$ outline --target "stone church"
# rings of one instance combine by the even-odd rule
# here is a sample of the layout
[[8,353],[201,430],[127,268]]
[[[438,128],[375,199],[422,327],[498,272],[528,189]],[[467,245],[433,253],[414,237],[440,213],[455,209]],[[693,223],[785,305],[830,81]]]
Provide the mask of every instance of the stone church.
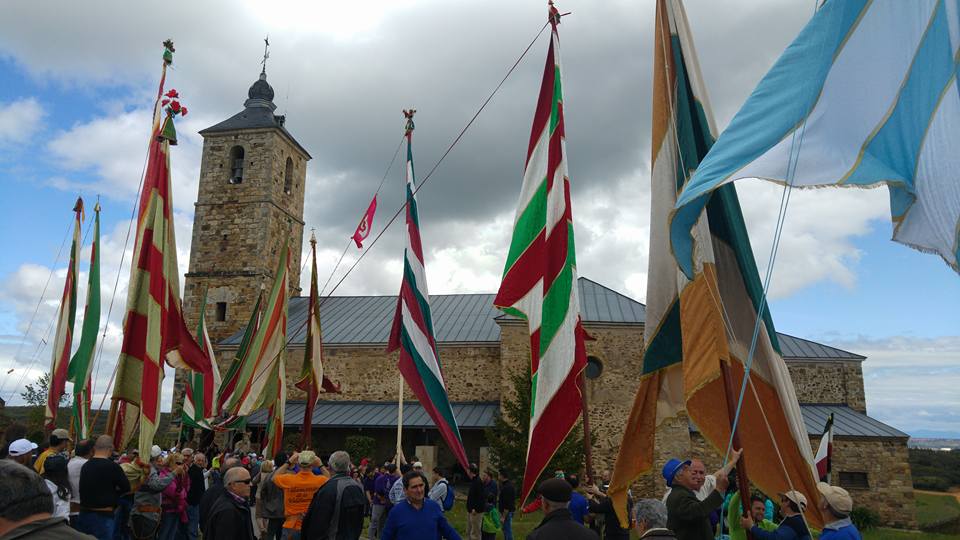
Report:
[[[288,333],[286,430],[299,434],[304,412],[303,394],[292,385],[302,363],[308,300],[299,290],[307,161],[312,157],[285,127],[285,118],[275,114],[274,93],[263,71],[250,88],[241,112],[200,132],[204,141],[189,268],[185,281],[184,310],[190,328],[197,324],[202,295],[207,291],[205,318],[223,373],[236,351],[261,287],[270,287],[281,245],[289,241],[292,251]],[[781,333],[781,347],[797,392],[812,446],[817,445],[828,414],[835,414],[834,480],[851,491],[857,504],[877,511],[886,525],[916,527],[911,475],[907,459],[908,435],[867,415],[860,355]],[[396,354],[384,353],[396,302],[393,296],[334,296],[323,302],[321,316],[326,374],[341,386],[341,394],[323,394],[312,418],[318,454],[325,455],[342,447],[345,437],[361,433],[377,439],[379,460],[393,455],[395,449],[399,383]],[[509,375],[529,365],[529,343],[524,322],[503,315],[492,307],[493,291],[475,294],[434,295],[432,302],[439,351],[450,396],[470,461],[489,462],[484,432],[499,414],[501,401],[513,393]],[[645,315],[645,305],[583,276],[578,282],[584,327],[596,339],[587,343],[589,362],[586,375],[595,469],[611,469],[640,375]],[[405,455],[416,455],[426,464],[452,465],[455,461],[428,417],[407,388],[405,395],[403,445]],[[658,464],[673,455],[700,455],[711,466],[719,466],[720,459],[690,422],[682,419],[657,431]],[[634,491],[644,496],[659,496],[663,481],[651,474]],[[247,419],[256,440],[267,419],[260,410]],[[179,375],[175,393],[174,418],[179,418],[183,390]]]

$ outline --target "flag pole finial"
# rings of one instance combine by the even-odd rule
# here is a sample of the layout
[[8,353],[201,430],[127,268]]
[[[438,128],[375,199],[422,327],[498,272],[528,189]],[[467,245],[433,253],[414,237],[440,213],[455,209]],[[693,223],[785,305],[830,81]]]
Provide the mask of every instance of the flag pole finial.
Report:
[[310,244],[314,247],[315,247],[317,242],[315,234],[315,228],[311,228],[311,233]]
[[405,132],[408,135],[414,130],[415,126],[413,120],[413,118],[416,112],[416,109],[404,109],[403,113],[406,119]]

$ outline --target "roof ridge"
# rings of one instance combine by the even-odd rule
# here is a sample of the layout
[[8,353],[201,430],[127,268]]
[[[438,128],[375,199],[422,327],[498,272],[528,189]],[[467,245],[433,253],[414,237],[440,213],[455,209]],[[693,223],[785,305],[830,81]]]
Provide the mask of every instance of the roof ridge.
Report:
[[859,354],[826,344],[819,341],[815,341],[807,338],[804,338],[790,334],[777,330],[777,333],[791,338],[825,347],[841,352],[856,358],[866,359],[867,357]]

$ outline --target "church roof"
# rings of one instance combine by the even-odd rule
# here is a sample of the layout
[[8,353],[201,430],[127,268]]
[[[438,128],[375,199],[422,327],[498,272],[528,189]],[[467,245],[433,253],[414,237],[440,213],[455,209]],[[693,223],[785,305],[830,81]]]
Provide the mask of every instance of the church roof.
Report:
[[[314,408],[312,425],[316,427],[339,428],[386,428],[395,429],[397,424],[398,402],[360,401],[328,401],[321,399]],[[834,413],[834,435],[842,437],[866,437],[905,438],[909,435],[844,405],[801,404],[801,411],[809,437],[821,434],[828,415]],[[461,429],[481,429],[492,427],[499,412],[500,404],[496,401],[483,402],[452,402],[453,412]],[[435,424],[418,401],[404,401],[404,428],[435,428]],[[287,400],[284,417],[286,427],[302,426],[305,409],[305,401]],[[267,420],[267,410],[257,410],[248,417],[248,426],[264,426]],[[696,427],[691,423],[691,431],[696,432]]]
[[[327,345],[383,345],[387,343],[396,307],[396,296],[332,296],[321,301],[321,322],[323,342]],[[450,294],[446,295],[431,295],[431,304],[437,343],[471,343],[497,345],[500,339],[500,327],[496,320],[510,319],[492,306],[495,294]],[[588,324],[639,325],[645,322],[645,305],[583,276],[578,281],[582,320]],[[784,358],[827,361],[845,360],[863,361],[863,356],[778,332],[779,341]],[[295,297],[290,299],[287,334],[292,348],[303,348],[306,336],[306,320],[308,313],[308,297]],[[240,331],[220,342],[221,346],[238,346],[243,337]]]
[[277,106],[273,103],[274,91],[267,81],[265,73],[261,73],[260,77],[251,86],[248,91],[248,98],[244,103],[244,110],[219,123],[200,131],[201,135],[239,130],[271,128],[278,129],[301,151],[310,159],[310,155],[285,128],[285,116],[273,114]]

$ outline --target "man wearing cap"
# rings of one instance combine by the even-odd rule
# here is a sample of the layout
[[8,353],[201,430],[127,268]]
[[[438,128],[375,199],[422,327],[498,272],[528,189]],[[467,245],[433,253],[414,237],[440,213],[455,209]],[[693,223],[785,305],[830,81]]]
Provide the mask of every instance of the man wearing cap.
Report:
[[27,439],[22,438],[14,441],[8,446],[8,450],[7,459],[14,461],[29,468],[33,453],[38,447],[38,445]]
[[818,489],[820,496],[820,507],[827,522],[820,535],[820,540],[861,540],[860,533],[850,519],[850,514],[853,509],[853,502],[851,496],[845,489],[822,482],[818,482]]
[[780,501],[781,511],[784,516],[783,520],[775,531],[769,532],[754,523],[753,516],[743,516],[740,521],[744,530],[749,530],[754,540],[810,540],[811,536],[802,515],[806,508],[807,502],[806,497],[798,491],[792,490],[780,494]]
[[713,511],[721,507],[724,494],[729,484],[728,478],[722,470],[716,473],[716,488],[703,500],[699,500],[695,492],[700,486],[699,481],[690,466],[691,460],[682,461],[674,457],[663,466],[662,473],[667,485],[672,489],[665,502],[668,513],[667,528],[674,532],[678,540],[708,540],[714,537],[710,516]]
[[527,540],[551,540],[555,539],[576,540],[598,540],[597,533],[576,522],[568,508],[573,489],[565,479],[559,478],[551,478],[541,483],[538,490],[538,498],[545,516],[538,526],[527,536]]
[[[288,540],[299,540],[303,517],[306,512],[315,493],[327,482],[328,478],[322,475],[314,475],[312,469],[321,466],[322,462],[313,451],[307,450],[295,454],[274,473],[273,483],[284,491],[284,507],[286,519],[284,523],[284,538]],[[295,463],[299,465],[299,472],[294,473],[291,469]]]
[[102,540],[107,540],[113,538],[116,526],[115,513],[120,496],[130,491],[130,483],[122,468],[112,460],[113,442],[111,436],[103,435],[96,439],[93,456],[82,466],[79,483],[80,507],[76,522],[78,530],[92,535]]
[[53,430],[49,439],[50,446],[39,455],[33,467],[41,476],[44,472],[44,464],[47,457],[57,454],[64,454],[64,458],[69,458],[66,453],[67,443],[72,442],[69,433],[66,429],[59,428]]
[[170,474],[161,474],[163,451],[158,445],[152,445],[149,464],[137,463],[142,469],[145,479],[135,494],[130,519],[130,527],[135,538],[150,538],[158,530],[162,515],[162,493],[173,481],[176,475]]

